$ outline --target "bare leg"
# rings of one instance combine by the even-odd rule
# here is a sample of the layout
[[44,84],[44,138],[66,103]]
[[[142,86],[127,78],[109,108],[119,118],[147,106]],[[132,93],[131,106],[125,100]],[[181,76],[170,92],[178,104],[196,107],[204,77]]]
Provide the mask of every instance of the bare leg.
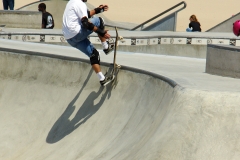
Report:
[[93,64],[92,67],[95,72],[96,73],[102,72],[101,71],[101,69],[99,64]]
[[[98,77],[100,80],[101,81],[106,78],[105,77],[103,74],[102,74],[100,65],[98,64],[93,64],[92,67],[95,72],[98,76]],[[105,42],[106,40],[106,38],[104,37],[102,37],[98,35],[99,38],[101,42]]]
[[98,36],[101,42],[105,42],[106,40],[106,38],[105,37],[101,37],[99,34]]
[[97,75],[100,81],[103,81],[105,78],[106,77],[102,74],[101,69],[99,64],[93,64],[92,67],[95,72]]
[[[99,64],[93,64],[92,67],[95,72],[96,73],[102,72],[101,71],[101,69]],[[102,37],[98,35],[98,36],[101,41],[102,42],[106,41],[106,38]]]

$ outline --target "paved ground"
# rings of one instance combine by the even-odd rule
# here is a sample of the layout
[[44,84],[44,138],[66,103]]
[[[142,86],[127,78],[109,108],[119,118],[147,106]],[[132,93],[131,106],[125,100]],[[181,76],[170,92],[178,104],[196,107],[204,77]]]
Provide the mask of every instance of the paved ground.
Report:
[[[57,159],[68,160],[106,160],[110,159],[115,160],[151,160],[155,159],[168,160],[181,160],[192,159],[197,160],[208,159],[227,160],[225,159],[238,160],[240,156],[239,130],[240,112],[240,79],[216,76],[205,73],[205,59],[188,58],[139,53],[120,52],[117,56],[117,62],[124,66],[132,67],[164,76],[179,84],[174,87],[158,78],[127,70],[121,70],[117,78],[118,82],[115,88],[110,86],[100,87],[97,77],[91,69],[90,65],[76,60],[64,60],[56,58],[50,58],[39,56],[32,56],[16,53],[27,51],[57,56],[63,56],[86,59],[86,57],[78,51],[69,47],[4,40],[0,40],[0,129],[0,160],[27,160]],[[188,17],[194,12],[186,12],[190,7],[199,18],[204,30],[230,17],[233,13],[222,12],[223,16],[219,16],[219,12],[215,12],[220,18],[213,23],[211,15],[207,18],[201,13],[189,1],[187,9],[179,14],[183,22],[178,27],[183,32],[189,22]],[[188,33],[191,37],[237,38],[231,33]],[[60,12],[51,8],[57,8],[61,10],[66,3],[65,1],[47,2],[48,10],[55,15],[56,19],[62,19]],[[134,32],[132,36],[139,36],[146,37],[156,35],[156,32],[151,34],[144,32]],[[112,55],[101,55],[102,62],[112,63]],[[160,34],[168,36],[176,36],[176,33],[165,32]],[[3,28],[3,32],[16,32],[16,30]],[[61,30],[44,31],[53,33],[61,33]],[[37,5],[24,8],[36,10]],[[173,5],[166,2],[167,6],[162,5],[165,9]],[[10,53],[2,48],[15,49]],[[109,13],[116,18],[119,10],[115,10],[117,14]],[[125,37],[130,36],[127,32],[122,34]],[[159,12],[159,6],[157,6],[155,15]],[[138,21],[130,21],[136,23],[141,23],[142,19]],[[177,33],[180,37],[187,33]],[[209,19],[212,23],[203,23]],[[103,66],[103,72],[109,68]],[[225,9],[230,7],[223,5]],[[33,32],[37,30],[26,30]]]
[[[239,148],[239,124],[240,80],[236,79],[210,75],[205,73],[205,60],[201,59],[119,52],[117,60],[121,65],[138,68],[165,76],[175,81],[178,85],[173,87],[160,79],[126,70],[121,70],[118,76],[118,82],[115,88],[109,86],[105,88],[100,87],[98,80],[88,64],[73,60],[69,61],[53,58],[15,54],[19,50],[25,50],[50,54],[63,55],[70,57],[87,58],[78,51],[69,47],[4,40],[0,40],[1,47],[15,49],[15,53],[1,52],[0,65],[0,125],[2,129],[0,135],[0,159],[70,159],[90,159],[112,159],[116,160],[127,159],[141,159],[145,160],[160,159],[238,159],[240,155]],[[112,62],[112,55],[100,54],[103,62]],[[103,65],[103,71],[108,70]]]

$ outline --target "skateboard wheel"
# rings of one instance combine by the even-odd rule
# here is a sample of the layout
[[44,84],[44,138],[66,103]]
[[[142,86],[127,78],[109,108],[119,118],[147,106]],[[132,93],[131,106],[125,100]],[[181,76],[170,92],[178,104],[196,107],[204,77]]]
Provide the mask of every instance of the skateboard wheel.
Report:
[[124,38],[121,36],[119,36],[118,39],[121,40]]

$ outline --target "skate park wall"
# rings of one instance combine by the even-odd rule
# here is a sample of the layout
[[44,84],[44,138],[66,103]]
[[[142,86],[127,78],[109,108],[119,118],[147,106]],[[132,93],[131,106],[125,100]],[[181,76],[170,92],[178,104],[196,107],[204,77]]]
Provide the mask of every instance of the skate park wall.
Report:
[[208,45],[207,48],[206,68],[206,73],[222,76],[224,76],[236,78],[240,78],[240,54],[240,47],[233,46],[215,45]]
[[42,13],[37,11],[18,11],[14,10],[14,11],[9,10],[9,11],[4,10],[0,10],[0,25],[9,28],[23,28],[40,29],[42,26]]
[[[175,82],[165,77],[129,67],[123,66],[119,74],[116,88],[107,87],[101,88],[87,60],[68,56],[73,50],[59,50],[60,46],[55,46],[47,52],[43,50],[52,45],[38,43],[46,43],[66,45],[66,41],[58,30],[47,31],[43,30],[10,30],[3,28],[0,38],[5,39],[10,39],[9,48],[4,48],[3,43],[0,48],[0,126],[2,130],[0,134],[0,159],[17,159],[21,160],[30,159],[132,159],[142,160],[163,159],[193,159],[198,160],[205,159],[214,160],[239,159],[240,155],[239,149],[240,111],[239,107],[240,99],[239,93],[195,90],[181,87]],[[120,35],[124,35],[126,41],[119,45],[119,50],[130,50],[137,52],[173,55],[202,58],[206,57],[206,50],[209,44],[225,44],[229,47],[240,45],[240,40],[231,34],[179,33],[170,33],[142,32],[120,32]],[[99,41],[95,35],[90,35],[90,40],[101,49]],[[27,47],[23,50],[14,49],[16,40],[20,44]],[[66,55],[62,56],[50,54],[55,50]],[[108,63],[102,63],[103,70],[107,70]],[[35,52],[28,51],[34,46]],[[231,50],[226,49],[225,56]]]
[[[130,52],[134,52],[150,54],[156,54],[178,56],[198,58],[206,58],[207,44],[217,44],[233,46],[240,46],[240,39],[231,33],[207,32],[198,33],[194,32],[190,33],[184,32],[172,32],[150,31],[119,31],[119,35],[123,36],[124,40],[120,42],[118,47],[120,51]],[[46,43],[62,45],[68,45],[68,44],[62,34],[62,31],[58,29],[49,30],[43,29],[22,29],[6,28],[2,28],[2,30],[0,33],[0,39],[8,39],[22,41],[31,42]],[[89,40],[95,45],[97,49],[101,49],[102,47],[101,43],[95,32],[89,36]],[[114,38],[116,32],[112,31],[109,31],[110,35]]]
[[[0,47],[0,121],[0,125],[3,129],[0,134],[0,139],[3,143],[0,147],[0,159],[16,159],[20,160],[31,159],[134,159],[142,160],[163,159],[217,159],[221,160],[230,159],[237,159],[239,155],[238,147],[234,142],[239,139],[239,107],[240,99],[239,94],[235,93],[193,90],[181,87],[175,83],[149,73],[135,70],[124,65],[118,76],[118,83],[115,89],[108,87],[100,87],[88,61],[68,56],[60,56],[53,54],[54,49],[47,52],[41,50],[50,47],[58,50],[59,46],[53,46],[45,44],[34,44],[35,52],[29,51],[33,43],[18,42],[18,45],[30,46],[23,50],[14,49],[16,41],[2,40],[7,42],[14,47],[8,48]],[[102,63],[103,69],[107,69],[108,63]]]

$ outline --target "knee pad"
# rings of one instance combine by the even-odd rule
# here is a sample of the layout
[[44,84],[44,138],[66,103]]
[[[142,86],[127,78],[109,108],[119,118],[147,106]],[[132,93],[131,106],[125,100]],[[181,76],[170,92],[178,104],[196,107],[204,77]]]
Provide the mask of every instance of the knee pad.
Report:
[[105,26],[103,18],[99,17],[100,23],[100,24],[99,28],[103,30],[104,30]]
[[94,48],[93,51],[92,55],[90,57],[90,61],[91,65],[95,64],[99,64],[100,66],[100,56],[98,51]]
[[91,31],[94,29],[94,25],[87,20],[89,19],[85,17],[84,16],[81,20],[83,27]]

